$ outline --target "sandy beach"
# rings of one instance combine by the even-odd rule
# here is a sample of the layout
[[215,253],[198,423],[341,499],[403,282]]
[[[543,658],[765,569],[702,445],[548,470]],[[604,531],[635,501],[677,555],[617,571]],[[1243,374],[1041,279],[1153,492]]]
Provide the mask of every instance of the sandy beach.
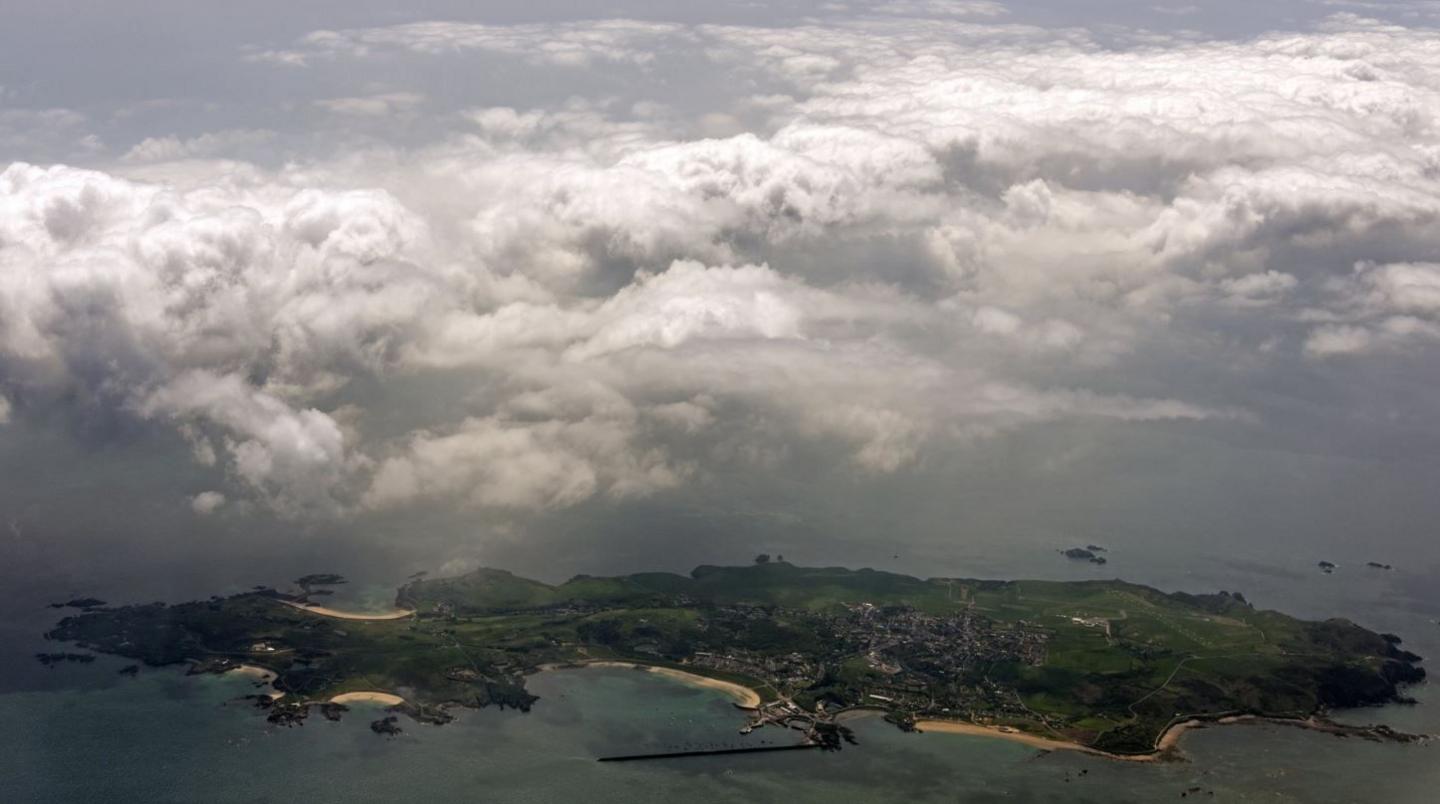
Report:
[[[1177,748],[1179,739],[1186,731],[1205,726],[1206,722],[1198,719],[1192,719],[1175,724],[1166,730],[1162,735],[1156,746],[1158,752],[1163,753]],[[1215,722],[1222,723],[1228,722],[1223,719]]]
[[691,686],[715,690],[725,693],[742,706],[753,708],[760,706],[761,698],[758,692],[737,683],[712,678],[671,668],[620,661],[604,660],[582,662],[583,666],[606,667],[639,668],[656,674],[671,678]]
[[312,604],[302,603],[286,600],[279,600],[285,605],[318,615],[348,620],[363,621],[381,621],[401,619],[415,615],[414,610],[395,609],[390,611],[373,613],[365,612],[349,612]]
[[935,733],[958,734],[999,738],[1021,743],[1044,750],[1071,750],[1088,751],[1092,750],[1076,743],[1047,738],[1020,731],[1003,731],[997,727],[952,721],[936,720],[922,720],[915,723],[916,729],[923,733]]
[[374,691],[357,691],[339,694],[330,698],[329,703],[345,704],[366,702],[391,706],[400,705],[406,701],[402,697],[389,693]]
[[[267,684],[272,684],[277,677],[276,673],[265,668],[253,665],[242,664],[226,672],[236,673],[254,678]],[[268,693],[270,699],[277,700],[284,697],[285,693],[274,689],[273,685]]]
[[944,720],[922,720],[916,722],[916,729],[922,732],[957,734],[998,738],[1020,743],[1042,750],[1071,750],[1111,759],[1134,762],[1156,762],[1170,757],[1181,735],[1189,729],[1203,724],[1198,720],[1185,721],[1174,725],[1167,729],[1158,742],[1154,753],[1139,755],[1124,755],[1110,753],[1069,741],[1048,738],[1020,731],[1002,731],[999,727]]

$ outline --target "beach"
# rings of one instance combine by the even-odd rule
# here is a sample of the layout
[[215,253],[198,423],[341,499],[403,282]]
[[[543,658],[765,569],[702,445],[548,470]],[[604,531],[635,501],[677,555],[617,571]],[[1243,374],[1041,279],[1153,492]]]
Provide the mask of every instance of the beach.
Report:
[[762,700],[758,692],[740,684],[721,680],[667,667],[612,660],[596,660],[579,663],[591,667],[611,667],[641,669],[682,682],[688,685],[723,692],[742,706],[750,708],[758,707]]
[[922,720],[915,723],[917,731],[992,737],[1010,740],[1045,750],[1071,750],[1111,759],[1133,762],[1154,762],[1176,758],[1179,752],[1179,741],[1186,732],[1215,725],[1228,725],[1254,723],[1270,723],[1330,733],[1347,733],[1350,729],[1313,718],[1304,720],[1237,715],[1212,719],[1192,718],[1170,725],[1159,738],[1152,753],[1133,755],[1114,754],[1073,742],[1050,738],[1019,731],[1002,731],[999,727],[944,720]]
[[[242,664],[226,672],[248,676],[264,682],[271,685],[278,676],[275,672],[265,668],[254,665]],[[272,687],[267,694],[273,700],[277,700],[285,696],[284,692],[277,690]]]
[[390,706],[396,706],[404,703],[406,699],[394,694],[376,691],[358,691],[339,694],[329,699],[330,703],[342,704],[359,703],[375,703]]
[[286,600],[279,600],[285,605],[311,613],[334,618],[359,621],[381,621],[401,619],[415,615],[414,610],[396,609],[385,612],[368,613],[356,612],[350,612],[317,605]]
[[1172,725],[1165,731],[1156,745],[1156,752],[1137,755],[1126,755],[1110,753],[1074,742],[1041,736],[1017,730],[1003,730],[999,727],[947,720],[920,720],[915,723],[916,731],[1000,738],[1020,743],[1042,750],[1061,750],[1076,751],[1106,758],[1131,762],[1155,762],[1171,757],[1181,735],[1186,731],[1202,724],[1200,720],[1189,720]]

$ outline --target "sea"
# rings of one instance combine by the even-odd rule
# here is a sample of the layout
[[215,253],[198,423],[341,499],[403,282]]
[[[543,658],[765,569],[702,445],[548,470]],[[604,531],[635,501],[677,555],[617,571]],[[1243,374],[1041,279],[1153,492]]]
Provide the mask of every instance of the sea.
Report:
[[[1377,743],[1276,725],[1251,724],[1200,729],[1182,737],[1183,762],[1127,763],[1066,751],[1046,752],[1002,739],[961,735],[904,733],[876,718],[853,722],[858,744],[833,753],[810,750],[618,763],[597,763],[605,755],[789,742],[791,735],[771,730],[739,735],[743,717],[722,694],[642,671],[608,668],[560,670],[533,675],[528,684],[539,700],[531,711],[466,710],[451,724],[431,727],[402,720],[398,737],[377,736],[368,724],[385,713],[378,705],[357,705],[338,723],[314,716],[299,728],[274,727],[239,697],[254,692],[254,680],[232,676],[188,676],[176,668],[145,668],[134,679],[116,674],[127,662],[115,658],[44,668],[32,654],[58,648],[39,636],[62,615],[22,584],[0,592],[5,614],[0,619],[0,803],[93,802],[151,804],[190,802],[588,802],[1115,802],[1440,802],[1440,744]],[[1116,552],[1105,567],[1070,564],[1052,554],[1030,551],[965,574],[974,577],[1114,577],[1194,592],[1239,589],[1257,605],[1307,617],[1345,616],[1373,629],[1401,634],[1408,648],[1440,665],[1440,587],[1433,569],[1403,565],[1387,571],[1348,561],[1327,576],[1299,557],[1152,559]],[[1405,731],[1440,734],[1440,697],[1429,684],[1409,690],[1419,703],[1344,712],[1347,723],[1384,723]],[[384,579],[383,572],[349,585],[334,605],[384,605],[399,579]]]

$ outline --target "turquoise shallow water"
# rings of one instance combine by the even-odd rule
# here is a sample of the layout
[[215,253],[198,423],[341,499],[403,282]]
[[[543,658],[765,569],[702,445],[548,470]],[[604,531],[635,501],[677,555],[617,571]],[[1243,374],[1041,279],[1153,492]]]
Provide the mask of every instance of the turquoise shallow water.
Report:
[[276,729],[234,698],[251,690],[251,683],[238,678],[184,677],[172,671],[148,671],[132,682],[94,691],[43,691],[0,695],[0,800],[8,802],[246,802],[317,801],[656,802],[697,801],[1145,802],[1174,799],[1197,785],[1208,801],[1433,801],[1440,779],[1435,746],[1378,745],[1276,727],[1236,727],[1201,731],[1186,738],[1189,763],[1149,765],[1124,764],[1065,752],[1045,753],[1002,740],[950,735],[905,735],[875,719],[856,724],[861,745],[831,755],[813,751],[619,764],[596,764],[596,755],[695,744],[740,744],[739,717],[724,696],[632,670],[589,669],[546,673],[531,680],[542,701],[531,713],[471,711],[444,728],[405,724],[406,733],[392,740],[373,735],[366,724],[381,710],[358,707],[340,724],[313,718],[302,728]]

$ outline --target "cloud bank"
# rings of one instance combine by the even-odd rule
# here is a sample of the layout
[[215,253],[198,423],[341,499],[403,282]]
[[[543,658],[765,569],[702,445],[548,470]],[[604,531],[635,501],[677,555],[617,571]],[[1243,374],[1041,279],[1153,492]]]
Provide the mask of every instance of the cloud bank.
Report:
[[[190,443],[196,463],[223,468],[228,486],[188,500],[199,515],[249,500],[288,517],[348,517],[415,506],[524,512],[706,488],[719,472],[790,472],[804,454],[839,466],[856,481],[915,472],[1040,423],[1097,421],[1254,434],[1299,405],[1349,417],[1344,393],[1275,390],[1270,377],[1347,377],[1359,361],[1422,361],[1440,337],[1440,55],[1433,32],[1340,14],[1314,30],[1218,41],[1135,30],[1100,42],[1091,31],[1012,24],[998,3],[902,3],[855,9],[785,28],[614,21],[511,25],[432,22],[311,32],[290,43],[259,43],[236,57],[249,71],[304,87],[312,72],[331,76],[284,107],[300,121],[180,134],[159,130],[75,164],[15,161],[0,174],[0,424],[55,405],[166,426]],[[482,72],[502,66],[565,88],[527,106],[416,85],[356,81],[337,89],[332,76],[376,64]],[[7,109],[0,136],[15,151],[50,127],[84,128],[84,114]]]

